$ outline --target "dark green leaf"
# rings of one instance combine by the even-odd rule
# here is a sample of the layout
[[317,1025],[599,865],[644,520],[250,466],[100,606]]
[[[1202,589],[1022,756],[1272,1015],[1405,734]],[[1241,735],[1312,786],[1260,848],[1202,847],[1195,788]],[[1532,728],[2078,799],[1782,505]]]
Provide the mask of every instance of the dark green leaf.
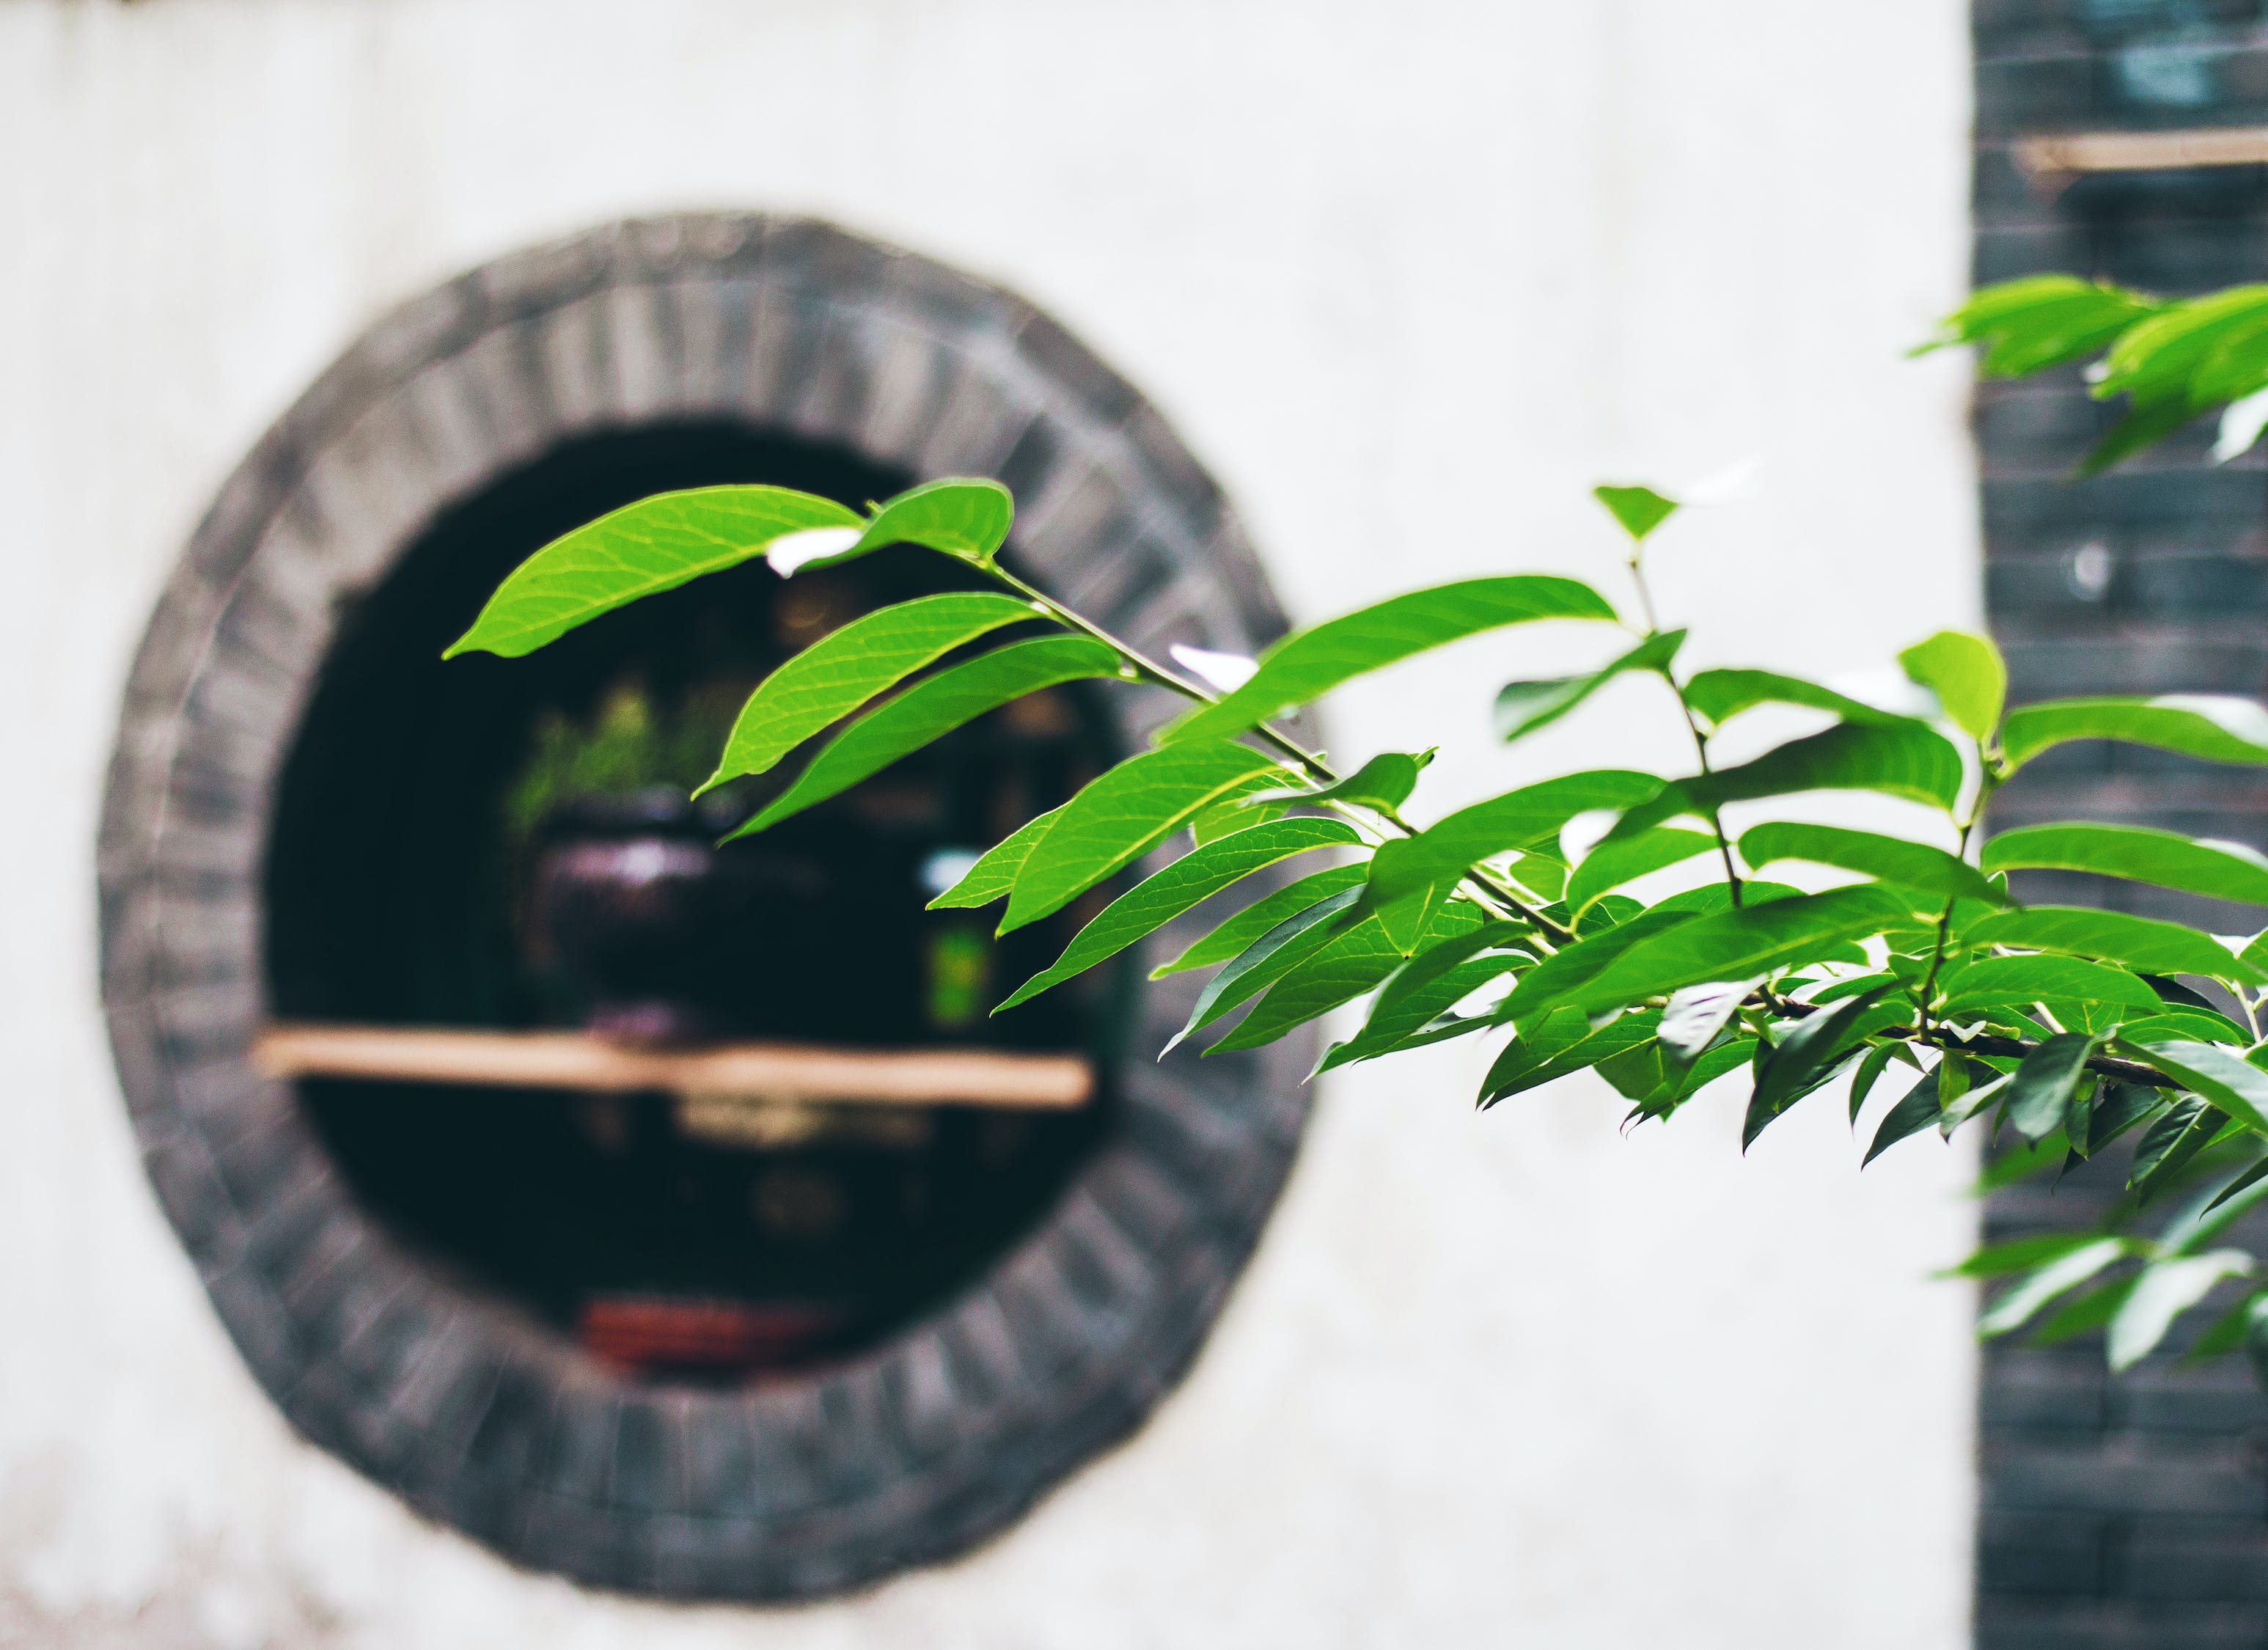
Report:
[[2268,858],[2241,844],[2194,840],[2176,833],[2137,827],[2076,822],[2027,827],[2002,833],[1987,843],[1980,857],[1984,870],[2047,869],[2089,873],[2139,880],[2225,900],[2268,905]]
[[2046,1322],[2029,1337],[2029,1344],[2036,1346],[2052,1345],[2104,1330],[2132,1288],[2134,1280],[2131,1276],[2108,1281],[2086,1291],[2050,1315]]
[[1605,600],[1580,581],[1543,575],[1516,575],[1469,580],[1404,594],[1294,634],[1268,650],[1250,680],[1214,704],[1196,711],[1165,730],[1160,738],[1172,740],[1226,737],[1296,709],[1359,675],[1455,640],[1506,625],[1551,618],[1613,621],[1616,615]]
[[1591,1066],[1615,1055],[1650,1042],[1655,1035],[1659,1018],[1652,1013],[1623,1014],[1594,1028],[1579,1010],[1561,1010],[1546,1016],[1503,1049],[1484,1082],[1482,1098],[1484,1107]]
[[1900,887],[1913,888],[1947,899],[1963,898],[1991,905],[2007,904],[2007,895],[1976,868],[1944,850],[1875,833],[1836,827],[1774,821],[1756,827],[1743,834],[1738,844],[1743,858],[1758,869],[1780,859],[1794,859],[1854,871]]
[[[2220,1210],[2235,1200],[2241,1199],[2234,1212],[2229,1214],[2221,1229],[2249,1210],[2262,1194],[2268,1194],[2268,1157],[2264,1157],[2220,1190],[2206,1205],[2206,1213]],[[2247,1198],[2242,1195],[2251,1191],[2256,1195]]]
[[2268,973],[2257,964],[2242,961],[2212,937],[2180,924],[2123,913],[2069,907],[2037,906],[1984,916],[1960,930],[1963,945],[2029,948],[2102,960],[2151,974],[2188,974],[2268,984]]
[[1635,670],[1665,671],[1687,634],[1683,630],[1653,635],[1601,668],[1583,675],[1510,682],[1499,691],[1495,703],[1494,718],[1497,733],[1506,742],[1513,741],[1565,716],[1616,675]]
[[1233,958],[1206,984],[1183,1028],[1160,1050],[1160,1058],[1196,1031],[1213,1022],[1270,985],[1299,963],[1323,948],[1344,924],[1342,920],[1360,898],[1360,888],[1350,888],[1308,906],[1281,921]]
[[1271,757],[1231,740],[1188,742],[1138,754],[1104,773],[1076,795],[1027,857],[1016,881],[1000,930],[1004,934],[1045,917],[1145,853],[1221,798],[1249,787],[1254,775],[1283,771]]
[[1010,490],[992,479],[946,478],[917,486],[884,504],[843,559],[898,542],[914,542],[979,564],[989,564],[1008,534],[1014,513]]
[[2000,718],[2006,697],[2007,671],[1998,649],[1987,637],[1945,630],[1897,655],[1909,678],[1934,693],[1951,721],[1980,742],[1989,740]]
[[766,772],[794,748],[955,647],[1007,625],[1041,616],[1031,603],[1002,594],[979,592],[937,594],[892,606],[843,625],[787,660],[756,689],[740,712],[716,771],[700,788],[704,791],[733,777]]
[[2047,1038],[2021,1059],[2008,1086],[2007,1118],[2021,1135],[2035,1143],[2063,1125],[2077,1089],[2089,1080],[2086,1063],[2100,1050],[2100,1039],[2086,1034],[2065,1033]]
[[1779,703],[1828,711],[1845,720],[1862,724],[1906,726],[1913,719],[1861,702],[1815,683],[1770,671],[1742,668],[1717,668],[1695,674],[1682,691],[1688,705],[1719,728],[1742,711],[1764,703]]
[[1861,1162],[1862,1169],[1890,1146],[1937,1123],[1940,1118],[1940,1075],[1935,1071],[1924,1074],[1885,1115]]
[[1027,856],[1063,811],[1060,806],[1034,818],[979,858],[954,885],[931,901],[927,909],[973,909],[1008,895]]
[[2106,1083],[2090,1112],[2088,1135],[2082,1157],[2097,1153],[2132,1128],[2162,1111],[2169,1101],[2165,1092],[2139,1084],[2116,1081]]
[[1225,921],[1176,958],[1152,969],[1152,979],[1232,960],[1271,929],[1294,915],[1348,889],[1360,888],[1367,869],[1366,863],[1355,863],[1310,873],[1272,893]]
[[2144,1131],[2129,1171],[2128,1185],[2147,1197],[2200,1153],[2224,1124],[2223,1116],[2196,1095],[2179,1098]]
[[1055,963],[1019,987],[994,1013],[1018,1005],[1043,991],[1105,961],[1190,909],[1263,867],[1322,847],[1357,843],[1359,836],[1344,821],[1323,819],[1297,819],[1264,823],[1207,844],[1174,861],[1113,902],[1080,931]]
[[1602,503],[1635,541],[1642,541],[1680,508],[1679,503],[1646,486],[1602,484],[1593,488],[1593,496]]
[[790,787],[733,833],[733,837],[755,833],[832,797],[989,711],[1041,689],[1075,680],[1116,677],[1119,659],[1110,648],[1082,637],[1055,637],[1011,644],[925,679],[845,728],[818,752]]
[[638,599],[759,556],[777,540],[801,530],[857,526],[858,515],[834,501],[785,488],[735,484],[662,493],[622,507],[553,541],[520,564],[491,595],[471,628],[447,649],[445,658],[476,650],[513,658],[523,656],[593,618]]
[[1865,1102],[1892,1058],[1902,1057],[1911,1061],[1913,1057],[1901,1042],[1885,1042],[1868,1050],[1859,1064],[1850,1086],[1848,1101],[1850,1123],[1854,1128]]
[[1584,858],[1566,881],[1565,898],[1569,910],[1578,915],[1600,897],[1642,876],[1716,850],[1719,842],[1713,835],[1662,826],[1618,842],[1601,844]]
[[[1786,966],[1814,961],[1833,947],[1881,932],[1884,926],[1904,918],[1897,902],[1874,887],[1865,886],[1789,899],[1679,922],[1649,932],[1587,981],[1556,998],[1558,1003],[1596,1012],[1714,979],[1758,977]],[[1524,994],[1557,957],[1528,974],[1514,998]],[[1602,935],[1559,954],[1572,956],[1610,936]],[[1638,918],[1609,934],[1624,933],[1647,919]]]
[[2023,707],[2009,713],[2002,732],[2002,747],[2012,770],[2056,744],[2078,740],[2110,740],[2146,745],[2209,761],[2228,763],[2268,764],[2268,710],[2250,700],[2222,696],[2166,696],[2150,699],[2108,697],[2054,701]]
[[1784,1115],[1795,1102],[1823,1085],[1845,1061],[1856,1053],[1867,1014],[1894,988],[1886,984],[1859,993],[1800,1020],[1763,1059],[1743,1124],[1742,1146],[1744,1153],[1769,1123]]
[[1589,934],[1547,957],[1526,973],[1500,1011],[1508,1018],[1525,1020],[1562,1007],[1629,951],[1654,936],[1684,924],[1705,920],[1695,913],[1656,907],[1620,924]]
[[2169,1039],[2119,1039],[2117,1050],[2176,1080],[2251,1131],[2268,1136],[2268,1074],[2228,1048],[2208,1043]]

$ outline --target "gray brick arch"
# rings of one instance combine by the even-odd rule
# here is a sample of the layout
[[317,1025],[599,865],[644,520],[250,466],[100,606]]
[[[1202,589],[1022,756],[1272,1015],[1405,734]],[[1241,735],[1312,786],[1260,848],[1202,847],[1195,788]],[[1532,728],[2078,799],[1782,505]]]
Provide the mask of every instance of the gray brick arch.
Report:
[[[665,420],[723,416],[848,446],[918,473],[1001,475],[1022,504],[1013,550],[1032,574],[1143,642],[1251,650],[1283,628],[1254,558],[1218,489],[1145,399],[1043,314],[998,288],[814,221],[719,213],[627,223],[499,259],[402,306],[365,334],[280,420],[227,481],[166,589],[131,672],[99,843],[104,997],[116,1061],[150,1177],[252,1372],[307,1439],[511,1558],[598,1586],[674,1596],[770,1600],[819,1595],[966,1549],[1017,1516],[1060,1477],[1138,1425],[1189,1362],[1256,1238],[1297,1148],[1310,1046],[1126,1067],[1118,1124],[1038,1230],[978,1285],[887,1344],[802,1379],[735,1393],[633,1384],[423,1270],[351,1200],[288,1087],[257,1076],[246,1055],[262,1015],[261,875],[273,789],[344,600],[372,586],[438,511],[574,435]],[[1189,975],[1142,989],[1133,1046],[1154,1049],[1188,1008]],[[1138,738],[1167,707],[1129,700],[1127,735]]]

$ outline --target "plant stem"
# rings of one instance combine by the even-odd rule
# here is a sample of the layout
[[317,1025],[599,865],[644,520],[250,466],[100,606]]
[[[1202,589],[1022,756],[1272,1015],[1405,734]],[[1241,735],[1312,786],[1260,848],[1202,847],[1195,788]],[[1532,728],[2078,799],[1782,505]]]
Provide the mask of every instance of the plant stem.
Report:
[[[1706,738],[1692,709],[1667,662],[1656,669],[1675,695],[1695,750],[1702,777],[1713,773],[1706,746]],[[1742,905],[1742,887],[1718,808],[1711,807],[1706,815],[1716,840],[1726,876],[1731,904],[1736,910]],[[1643,543],[1635,543],[1627,564],[1647,627],[1647,637],[1660,634],[1657,614],[1643,568]]]
[[[1950,920],[1958,900],[1950,895],[1935,924],[1936,932],[1931,961],[1918,995],[1917,1031],[1926,1041],[1933,1032],[1929,1005],[1940,972],[1949,939]],[[1961,825],[1956,856],[1966,860],[1971,837],[1992,793],[2000,781],[1993,755],[1980,746],[1978,750],[1980,776],[1977,793]]]

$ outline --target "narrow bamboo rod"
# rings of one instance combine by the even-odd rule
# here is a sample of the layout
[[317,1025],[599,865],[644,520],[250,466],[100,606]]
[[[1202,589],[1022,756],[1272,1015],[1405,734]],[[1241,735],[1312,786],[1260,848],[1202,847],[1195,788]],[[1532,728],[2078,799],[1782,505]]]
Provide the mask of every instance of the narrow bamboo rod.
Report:
[[1079,1056],[953,1048],[895,1050],[773,1042],[747,1042],[682,1049],[638,1049],[577,1032],[507,1032],[285,1021],[269,1028],[256,1039],[251,1057],[258,1070],[275,1078],[322,1077],[619,1093],[666,1092],[680,1095],[899,1106],[955,1105],[1018,1109],[1074,1109],[1090,1100],[1094,1082],[1090,1063]]
[[2268,164],[2268,127],[2232,127],[2170,130],[2046,134],[2016,139],[2013,147],[2017,164],[2029,177],[2047,181],[2088,173]]

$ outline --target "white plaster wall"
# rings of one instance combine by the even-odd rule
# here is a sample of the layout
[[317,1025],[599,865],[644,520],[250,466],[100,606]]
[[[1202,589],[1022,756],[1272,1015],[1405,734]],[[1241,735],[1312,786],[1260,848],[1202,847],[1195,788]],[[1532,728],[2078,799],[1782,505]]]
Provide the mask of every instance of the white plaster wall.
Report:
[[[1664,605],[1697,625],[1693,657],[1841,673],[1975,611],[1978,569],[1960,362],[1898,357],[1960,290],[1965,260],[1967,41],[1957,0],[8,0],[0,25],[0,1639],[36,1645],[858,1646],[1954,1646],[1967,1638],[1971,1378],[1965,1293],[1924,1276],[1959,1252],[1973,1224],[1955,1154],[1914,1144],[1860,1176],[1834,1100],[1815,1101],[1740,1160],[1729,1101],[1623,1139],[1612,1096],[1577,1081],[1475,1117],[1471,1054],[1377,1067],[1329,1086],[1288,1200],[1202,1365],[1151,1426],[982,1554],[851,1602],[792,1613],[673,1610],[581,1596],[427,1527],[284,1431],[229,1350],[138,1173],[95,1012],[92,849],[99,785],[126,662],[166,568],[220,477],[313,373],[386,306],[477,260],[614,216],[709,204],[810,210],[1006,281],[1056,313],[1153,394],[1238,497],[1292,610],[1310,618],[1420,580],[1540,564],[1613,578],[1610,535],[1583,492],[1602,475],[1687,479],[1754,453],[1766,460],[1756,499],[1679,524],[1660,547]],[[1487,694],[1573,643],[1479,641],[1348,694],[1333,715],[1343,750],[1407,744],[1431,717],[1452,731],[1419,804],[1440,809],[1553,763],[1676,757],[1660,706],[1633,689],[1513,761],[1485,739]]]

